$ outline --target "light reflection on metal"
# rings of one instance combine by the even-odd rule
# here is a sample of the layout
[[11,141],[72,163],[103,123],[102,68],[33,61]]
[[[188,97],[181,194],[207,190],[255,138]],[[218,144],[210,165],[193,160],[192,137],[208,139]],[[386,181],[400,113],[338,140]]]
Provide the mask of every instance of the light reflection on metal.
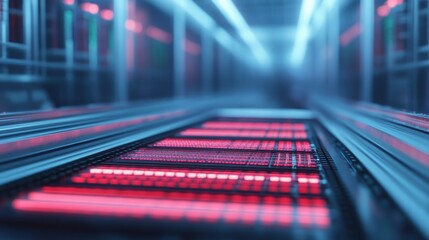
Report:
[[343,46],[347,46],[353,40],[360,35],[361,31],[361,27],[360,22],[357,22],[343,33],[342,34],[340,38],[341,45]]
[[384,4],[380,5],[377,9],[377,13],[380,17],[384,17],[388,15],[390,15],[389,14],[391,10],[392,9],[402,4],[403,4],[404,1],[402,0],[386,0]]
[[205,28],[206,30],[211,31],[215,26],[216,25],[214,21],[209,15],[196,5],[197,4],[190,0],[173,0],[173,1],[176,5],[178,7],[184,11],[189,14],[189,16],[193,18],[196,22]]
[[63,3],[66,5],[73,5],[75,1],[73,0],[63,0]]
[[190,40],[186,39],[185,42],[185,51],[190,54],[193,55],[200,55],[201,52],[200,45]]
[[300,65],[302,62],[306,53],[307,43],[310,36],[310,26],[309,26],[313,12],[316,6],[316,0],[304,0],[301,7],[296,36],[291,56],[290,61],[293,65]]
[[238,33],[243,41],[247,44],[249,48],[252,52],[254,56],[260,63],[265,65],[269,63],[270,59],[268,54],[264,48],[256,37],[243,17],[232,1],[228,0],[213,0],[213,2],[228,20],[235,28]]
[[141,33],[143,31],[143,27],[141,23],[131,19],[127,19],[129,20],[126,20],[125,25],[126,29],[129,31],[136,33]]
[[108,9],[105,9],[101,11],[100,14],[101,18],[107,21],[113,20],[114,16],[114,12],[112,10]]
[[131,126],[140,124],[144,122],[150,122],[161,119],[177,116],[184,114],[184,111],[177,111],[173,112],[170,112],[145,116],[117,122],[109,123],[102,124],[68,131],[56,133],[52,133],[40,136],[32,137],[15,141],[3,143],[0,144],[0,154],[4,154],[13,152],[19,150],[30,149],[36,147],[45,147],[53,144],[63,142],[61,141],[75,140],[76,138],[94,135],[106,132]]
[[98,13],[99,11],[99,6],[97,4],[93,3],[86,2],[81,4],[81,8],[82,10],[91,14],[95,14],[94,15]]
[[164,43],[170,43],[172,42],[172,38],[171,34],[159,28],[153,26],[149,26],[146,31],[146,34],[151,38]]

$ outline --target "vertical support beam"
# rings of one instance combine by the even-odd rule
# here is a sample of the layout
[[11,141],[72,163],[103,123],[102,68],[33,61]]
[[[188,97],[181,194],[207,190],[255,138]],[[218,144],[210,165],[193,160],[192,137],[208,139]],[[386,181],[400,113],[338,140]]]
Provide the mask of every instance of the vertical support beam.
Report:
[[1,47],[2,47],[2,58],[6,59],[7,57],[7,49],[6,44],[9,40],[9,18],[9,14],[7,14],[9,11],[9,0],[4,0],[0,3],[2,3],[2,9],[3,13],[7,13],[1,15],[1,32],[2,30],[1,39],[2,37],[1,42],[3,43]]
[[[46,24],[47,26],[46,19],[46,10],[47,12],[46,5],[46,1],[48,0],[40,0],[40,25],[40,32],[41,50],[41,54],[40,58],[43,63],[46,63],[46,51],[47,47],[46,34]],[[46,68],[46,66],[44,65],[41,70],[41,72],[44,78],[46,78],[47,73]]]
[[419,9],[419,1],[409,1],[411,12],[410,16],[412,17],[411,25],[412,33],[411,39],[412,43],[411,51],[412,57],[412,64],[414,67],[410,72],[411,78],[410,91],[408,92],[410,101],[409,106],[405,106],[410,110],[415,111],[419,111],[419,98],[420,98],[418,89],[419,85],[418,80],[419,82],[418,74],[419,68],[417,68],[418,64],[419,38],[420,31],[419,30],[419,16],[420,18]]
[[184,97],[185,93],[185,55],[184,51],[185,33],[185,12],[180,8],[175,7],[173,15],[174,23],[174,32],[173,30],[174,38],[174,80],[174,93],[176,98],[180,98]]
[[207,94],[212,92],[213,84],[213,39],[208,31],[204,31],[202,35],[202,65],[203,89],[203,93]]
[[24,37],[25,46],[26,50],[25,49],[26,62],[26,66],[28,72],[29,70],[29,66],[31,66],[30,61],[31,61],[32,51],[31,53],[32,47],[32,14],[31,7],[32,1],[26,0],[28,1],[23,1],[23,9]]
[[115,87],[115,100],[118,102],[126,102],[128,99],[128,86],[126,66],[126,33],[125,24],[127,17],[127,7],[128,1],[124,0],[114,0],[114,10],[115,14],[114,21],[114,40],[115,44],[114,55],[114,59]]
[[338,95],[339,81],[339,64],[340,34],[339,26],[340,18],[340,4],[334,4],[332,8],[332,13],[327,13],[330,18],[328,21],[325,21],[325,24],[329,23],[329,27],[330,45],[331,55],[329,79],[330,81],[330,87],[334,94]]
[[39,25],[39,13],[38,9],[39,1],[37,0],[31,0],[31,6],[32,18],[31,20],[32,26],[31,26],[33,30],[32,33],[32,44],[33,54],[32,59],[36,61],[40,61],[40,55],[39,51],[40,45],[39,41],[40,39],[40,32],[36,30],[40,30]]
[[361,100],[366,101],[372,101],[372,90],[373,68],[373,44],[374,22],[374,4],[375,4],[373,0],[361,0],[361,10],[360,14],[362,34],[361,39],[361,70],[362,74],[361,87]]
[[93,15],[92,15],[89,21],[89,40],[88,44],[89,54],[90,76],[90,85],[91,93],[90,100],[94,103],[98,102],[99,100],[100,94],[100,90],[98,82],[98,17]]
[[66,63],[66,100],[69,105],[73,104],[74,98],[74,81],[73,77],[74,65],[74,49],[73,30],[74,14],[71,9],[66,9],[64,13],[64,32]]
[[[31,67],[33,43],[32,32],[32,16],[33,18],[32,9],[32,1],[28,0],[27,1],[23,1],[23,25],[24,33],[25,55],[25,67],[26,71],[25,74],[31,74]],[[30,102],[34,99],[32,99],[32,94],[31,87],[26,87],[26,92],[27,98],[26,100]]]

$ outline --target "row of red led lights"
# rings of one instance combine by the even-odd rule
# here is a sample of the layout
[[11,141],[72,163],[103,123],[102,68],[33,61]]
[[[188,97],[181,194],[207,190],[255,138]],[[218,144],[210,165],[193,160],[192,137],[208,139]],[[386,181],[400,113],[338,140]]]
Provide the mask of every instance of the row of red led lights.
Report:
[[293,184],[297,184],[297,190],[299,194],[320,194],[320,177],[316,174],[312,173],[304,174],[303,173],[293,174],[289,172],[283,173],[277,173],[249,172],[245,173],[239,172],[226,172],[213,170],[201,171],[169,169],[139,168],[135,169],[103,166],[96,168],[91,168],[71,178],[72,182],[78,184],[104,184],[130,186],[159,187],[208,190],[232,190],[283,193],[290,193]]
[[209,137],[231,137],[254,138],[287,138],[304,139],[308,138],[307,131],[275,131],[269,130],[271,131],[263,130],[247,130],[229,129],[225,130],[219,129],[208,129],[190,128],[185,130],[180,133],[181,136],[186,136]]
[[215,139],[211,140],[203,139],[199,139],[167,138],[154,143],[149,146],[158,147],[169,147],[192,148],[205,148],[228,149],[255,150],[268,150],[291,151],[306,151],[310,152],[312,150],[311,145],[308,141],[285,141],[281,140],[277,141],[271,140],[243,140]]
[[308,206],[327,207],[326,200],[317,196],[309,198],[309,197],[292,198],[291,196],[283,195],[274,196],[269,194],[263,195],[246,194],[210,192],[203,193],[179,191],[175,190],[171,191],[156,190],[138,189],[112,188],[107,188],[103,187],[97,188],[92,187],[74,186],[46,186],[41,188],[40,192],[55,194],[91,195],[110,197],[121,196],[121,197],[140,198],[163,199],[199,201],[227,202],[236,203],[249,203],[275,205],[287,205]]
[[[65,187],[45,187],[40,191],[32,192],[25,198],[17,199],[12,203],[15,208],[24,211],[68,213],[76,214],[125,216],[175,220],[181,219],[214,222],[223,221],[229,223],[242,223],[289,226],[293,223],[297,223],[304,227],[312,226],[326,228],[330,223],[329,212],[325,200],[318,198],[309,199],[299,198],[294,205],[291,198],[287,197],[258,196],[254,195],[218,194],[183,192],[161,192],[138,190],[127,190],[99,188]],[[207,180],[238,181],[245,183],[253,183],[260,187],[263,182],[274,183],[278,185],[289,186],[293,182],[300,184],[320,186],[320,177],[316,174],[305,174],[248,172],[228,171],[170,169],[166,170],[161,169],[129,168],[102,166],[92,168],[82,174],[87,178],[96,177],[148,177],[152,180],[185,179],[189,182],[199,182]],[[210,151],[181,151],[177,150],[160,153],[160,149],[152,149],[156,151],[146,151],[137,151],[136,156],[147,157],[157,159],[168,156],[178,161],[184,157],[213,157],[221,159],[225,157],[258,160],[262,157],[270,158],[271,153],[250,153],[238,152],[232,156],[230,152],[226,154],[221,154]],[[260,204],[262,200],[264,204]]]
[[74,214],[97,215],[108,215],[122,217],[126,216],[139,218],[148,217],[159,219],[177,220],[184,219],[191,221],[215,222],[222,221],[229,223],[255,224],[259,222],[265,225],[274,225],[289,226],[293,223],[298,223],[304,227],[327,227],[330,221],[329,216],[329,210],[325,207],[325,203],[320,199],[317,201],[323,205],[304,205],[292,206],[290,200],[286,199],[290,204],[263,204],[232,202],[227,201],[217,202],[211,199],[207,201],[196,198],[190,199],[190,197],[199,196],[180,193],[176,193],[170,198],[150,198],[151,191],[144,193],[145,198],[117,197],[122,195],[109,196],[107,197],[100,192],[89,189],[83,194],[81,193],[77,195],[68,193],[67,188],[63,193],[61,189],[56,189],[56,193],[36,192],[29,193],[25,199],[15,199],[12,204],[14,208],[22,211],[35,212],[67,213]]
[[249,129],[253,130],[257,129],[261,130],[287,130],[294,131],[298,130],[302,131],[306,129],[305,124],[301,123],[284,123],[274,122],[270,123],[262,122],[235,122],[215,121],[208,121],[210,122],[205,122],[202,126],[202,128],[211,129]]
[[268,166],[272,160],[272,166],[283,167],[291,167],[295,166],[300,167],[305,167],[316,168],[317,166],[316,162],[312,154],[308,153],[300,153],[278,152],[273,153],[269,152],[248,152],[228,151],[224,151],[190,150],[158,149],[145,148],[133,152],[122,155],[119,159],[112,159],[111,162],[132,161],[141,161],[173,163],[207,164],[222,165],[251,165]]
[[[136,170],[136,169],[101,167],[91,168],[89,170],[89,174],[111,175],[123,175],[146,176],[151,176],[175,178],[191,178],[212,179],[233,180],[256,181],[265,181],[265,180],[273,182],[292,182],[292,173],[261,173],[259,174],[255,173],[251,174],[247,173],[233,173],[210,171],[198,170],[200,171],[178,170],[154,170],[150,168],[147,170],[143,168]],[[316,174],[311,174],[298,173],[296,178],[298,183],[307,183],[318,184],[320,181],[320,177]]]

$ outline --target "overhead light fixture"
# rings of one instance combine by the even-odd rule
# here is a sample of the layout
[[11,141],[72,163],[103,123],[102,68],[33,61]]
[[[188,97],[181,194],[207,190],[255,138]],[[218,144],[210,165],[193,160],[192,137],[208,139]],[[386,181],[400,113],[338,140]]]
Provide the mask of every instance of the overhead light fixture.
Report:
[[336,0],[324,0],[323,3],[319,4],[319,7],[316,9],[318,9],[313,19],[313,28],[314,26],[312,33],[315,34],[320,28],[324,23],[326,21],[326,17],[332,9],[334,5],[336,2]]
[[188,0],[174,0],[174,1],[178,7],[179,7],[195,20],[195,22],[199,24],[203,27],[208,30],[212,30],[212,28],[216,25],[213,19],[205,12],[192,1]]
[[290,59],[292,64],[297,65],[301,64],[306,53],[307,43],[310,36],[310,22],[313,12],[315,8],[316,2],[315,0],[303,0],[301,8],[298,22],[297,33],[296,33],[294,45],[292,50],[291,59]]
[[203,10],[191,0],[173,0],[167,1],[151,0],[151,2],[165,8],[167,8],[170,3],[187,14],[191,20],[192,20],[198,25],[199,25],[207,30],[219,44],[229,51],[238,58],[242,59],[244,63],[245,62],[249,62],[251,58],[247,57],[247,53],[246,49],[242,48],[233,37],[222,28],[218,26],[216,22]]
[[216,28],[214,32],[214,38],[222,45],[227,48],[228,47],[229,47],[233,39],[232,38],[225,30],[221,28]]
[[265,64],[269,62],[269,57],[266,51],[260,43],[248,25],[239,11],[231,0],[213,0],[213,2],[217,8],[221,11],[226,18],[235,28],[239,35],[242,39],[248,46],[252,52],[255,57],[260,63]]

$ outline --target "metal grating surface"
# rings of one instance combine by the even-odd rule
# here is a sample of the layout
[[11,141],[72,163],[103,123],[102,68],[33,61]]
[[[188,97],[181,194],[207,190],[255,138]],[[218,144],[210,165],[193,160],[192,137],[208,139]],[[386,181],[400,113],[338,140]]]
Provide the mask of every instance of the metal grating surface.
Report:
[[[315,146],[307,135],[308,127],[302,123],[264,123],[230,124],[226,121],[228,126],[247,126],[261,130],[215,129],[226,122],[209,121],[201,125],[186,129],[206,130],[224,132],[222,131],[262,132],[279,131],[304,132],[306,136],[285,140],[269,137],[265,139],[256,134],[237,139],[237,137],[221,139],[203,137],[168,137],[125,153],[94,166],[88,167],[56,183],[29,192],[15,199],[11,204],[16,211],[56,214],[89,215],[139,219],[149,219],[157,221],[195,222],[213,224],[220,223],[230,227],[238,225],[249,226],[261,226],[278,229],[292,229],[302,235],[313,237],[332,228],[332,223],[335,219],[334,211],[324,193],[328,186],[315,151]],[[263,130],[264,126],[271,130]]]

